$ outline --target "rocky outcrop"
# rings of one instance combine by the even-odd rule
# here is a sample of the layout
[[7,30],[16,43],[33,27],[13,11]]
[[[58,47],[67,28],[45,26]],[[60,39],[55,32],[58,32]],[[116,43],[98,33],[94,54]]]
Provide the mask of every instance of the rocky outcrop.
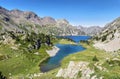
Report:
[[41,77],[39,76],[43,75],[43,73],[36,73],[32,74],[27,74],[26,77],[30,79],[36,78],[37,77]]
[[91,76],[90,75],[94,73],[94,70],[92,70],[88,67],[89,63],[87,62],[81,62],[83,61],[79,62],[70,61],[70,62],[67,68],[63,69],[61,68],[58,72],[56,76],[57,77],[61,77],[73,79],[73,78],[78,79],[76,78],[85,79],[97,79],[95,78],[91,78]]
[[120,48],[120,38],[115,38],[117,39],[114,39],[106,43],[100,42],[96,42],[93,46],[99,49],[104,50],[107,52],[114,52],[119,50]]
[[103,31],[94,38],[95,42],[94,46],[97,48],[104,50],[108,52],[114,52],[119,50],[120,48],[120,18],[118,18],[112,22],[108,24],[104,27]]
[[60,49],[58,47],[54,46],[53,45],[52,50],[46,50],[46,51],[49,55],[51,57],[55,56]]

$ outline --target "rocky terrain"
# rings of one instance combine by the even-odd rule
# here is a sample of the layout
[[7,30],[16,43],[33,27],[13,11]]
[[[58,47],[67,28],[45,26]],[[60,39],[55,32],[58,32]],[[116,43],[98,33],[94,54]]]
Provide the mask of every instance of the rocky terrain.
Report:
[[[44,79],[49,76],[51,77],[49,78],[67,79],[65,78],[76,79],[119,79],[120,77],[120,58],[119,54],[120,44],[120,18],[118,18],[112,22],[108,24],[103,28],[102,28],[98,26],[85,27],[81,26],[73,26],[65,19],[57,19],[57,20],[53,18],[48,16],[46,17],[40,17],[36,14],[34,12],[17,10],[18,9],[12,10],[8,10],[2,7],[0,7],[0,66],[2,73],[0,71],[0,78],[4,77],[5,76],[1,74],[3,73],[10,78],[16,79],[18,74],[18,78],[22,78],[26,77],[32,79]],[[44,73],[39,72],[39,64],[43,61],[50,56],[54,56],[59,49],[54,46],[53,45],[53,44],[56,40],[54,36],[51,35],[62,35],[62,36],[67,35],[92,35],[90,36],[97,35],[92,39],[94,40],[87,41],[86,46],[85,45],[86,50],[85,51],[70,55],[66,58],[66,60],[63,59],[62,64],[64,68],[61,67],[60,69],[54,70],[52,72]],[[58,41],[63,41],[65,40],[63,39],[62,39]],[[106,53],[108,52],[114,52],[112,53]],[[66,62],[70,62],[67,64],[66,66]],[[46,34],[50,34],[50,35],[46,35]],[[68,43],[66,42],[62,44]],[[94,42],[94,46],[93,44],[92,42]],[[101,51],[104,50],[106,51]],[[20,75],[23,74],[25,75]]]
[[95,46],[97,48],[98,48],[102,49],[106,51],[113,52],[118,51],[120,48],[120,18],[117,18],[117,19],[110,23],[105,26],[102,32],[103,33],[98,34],[95,38],[96,39],[94,47]]
[[[87,62],[85,62],[89,60],[76,62],[75,61],[70,61],[67,67],[65,68],[61,68],[58,72],[56,76],[57,77],[62,77],[66,79],[66,78],[75,79],[106,79],[119,79],[119,77],[118,75],[114,75],[114,73],[119,74],[120,72],[118,69],[120,68],[120,52],[119,54],[120,50],[120,17],[118,18],[112,22],[107,24],[104,28],[100,30],[101,29],[98,29],[100,32],[97,33],[97,28],[96,29],[95,27],[93,32],[96,32],[96,36],[92,38],[94,39],[91,41],[94,42],[91,47],[93,46],[92,50],[89,50],[90,48],[86,48],[88,49],[88,51],[83,52],[86,53],[88,52],[88,54],[82,56],[85,56],[89,58],[90,54],[88,57],[87,55],[91,53],[92,54],[91,56],[95,54],[95,57],[93,57],[93,61],[97,61],[95,62],[90,62],[92,61]],[[88,34],[90,33],[92,34],[91,30],[88,30],[92,27],[88,27],[87,29],[84,27],[80,26],[77,28],[84,30],[85,32],[86,30]],[[98,54],[101,53],[105,54],[103,55],[97,55],[101,57],[98,58],[104,57],[103,58],[98,60],[96,56],[98,52]],[[72,57],[73,57],[74,60],[74,58],[72,55],[71,57],[70,55],[70,60],[72,60]],[[90,67],[90,65],[91,63],[93,68]],[[101,27],[97,27],[99,28]],[[82,61],[82,58],[81,59]]]
[[53,45],[52,50],[46,50],[46,51],[49,55],[51,57],[55,56],[60,49],[58,47],[54,46]]
[[57,77],[61,77],[61,76],[65,78],[76,78],[76,79],[81,77],[83,79],[90,79],[90,74],[93,74],[95,72],[87,67],[89,63],[87,62],[81,62],[75,63],[74,61],[70,61],[70,62],[67,68],[66,69],[62,69],[62,67],[58,72],[56,76]]
[[88,27],[78,26],[78,30],[79,29],[85,32],[85,35],[92,35],[90,36],[96,35],[100,33],[101,33],[103,28],[99,26],[92,26]]

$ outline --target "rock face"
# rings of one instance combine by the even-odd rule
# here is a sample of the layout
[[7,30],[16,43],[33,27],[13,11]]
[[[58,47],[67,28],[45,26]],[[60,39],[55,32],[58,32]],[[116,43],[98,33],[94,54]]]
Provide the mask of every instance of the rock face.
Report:
[[103,31],[101,30],[104,28],[97,26],[92,26],[88,27],[78,26],[78,29],[82,30],[85,34],[86,35],[95,35]]
[[60,26],[68,26],[69,24],[69,22],[65,19],[58,19],[57,21],[57,25]]
[[55,25],[56,24],[56,20],[54,18],[50,17],[43,17],[42,19],[41,17],[42,24],[45,25],[50,24],[51,25]]
[[81,62],[75,63],[74,61],[70,61],[70,62],[67,68],[63,69],[61,68],[58,72],[56,76],[57,77],[61,77],[73,79],[78,79],[76,78],[85,79],[90,79],[90,75],[94,73],[94,70],[92,70],[88,67],[89,63],[87,62]]
[[105,26],[102,32],[95,37],[95,39],[96,41],[94,46],[98,48],[102,49],[106,51],[112,52],[117,51],[120,49],[120,18],[117,18],[117,19],[110,23]]
[[41,20],[34,12],[26,11],[15,10],[11,10],[9,13],[11,17],[11,18],[14,22],[18,24],[27,23],[32,24],[30,23],[34,24],[38,24],[41,25],[42,24]]

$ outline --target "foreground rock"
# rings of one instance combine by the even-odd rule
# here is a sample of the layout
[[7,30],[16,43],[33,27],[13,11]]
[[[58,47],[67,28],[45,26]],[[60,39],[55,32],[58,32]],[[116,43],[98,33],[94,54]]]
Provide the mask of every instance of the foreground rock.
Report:
[[[64,77],[65,79],[68,78],[72,78],[70,79],[74,78],[77,79],[78,78],[85,79],[89,79],[92,77],[90,75],[94,73],[94,70],[92,70],[88,67],[89,63],[87,62],[79,62],[75,63],[74,61],[70,61],[70,62],[67,68],[63,69],[61,68],[58,72],[56,76],[57,77]],[[95,79],[97,78],[92,78]]]

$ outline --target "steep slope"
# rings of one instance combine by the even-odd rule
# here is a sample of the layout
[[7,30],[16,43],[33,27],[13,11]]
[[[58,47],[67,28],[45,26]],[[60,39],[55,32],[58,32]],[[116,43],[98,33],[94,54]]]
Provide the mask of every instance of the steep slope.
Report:
[[111,52],[116,51],[120,49],[120,18],[117,18],[117,19],[110,23],[105,26],[103,31],[101,31],[103,32],[99,34],[94,38],[98,41],[97,42],[94,46],[99,48],[102,49],[107,50],[105,51],[110,51]]
[[42,25],[41,19],[33,12],[27,11],[22,11],[15,9],[17,10],[13,10],[9,11],[10,16],[13,21],[18,24],[25,23],[29,23]]
[[55,25],[56,24],[56,20],[54,18],[50,17],[45,17],[41,18],[41,21],[43,25],[48,25],[46,24],[50,25],[48,24],[52,25]]
[[6,30],[10,31],[8,30],[13,30],[18,29],[19,31],[19,29],[11,18],[9,12],[9,11],[4,8],[0,7],[0,30],[5,31]]

